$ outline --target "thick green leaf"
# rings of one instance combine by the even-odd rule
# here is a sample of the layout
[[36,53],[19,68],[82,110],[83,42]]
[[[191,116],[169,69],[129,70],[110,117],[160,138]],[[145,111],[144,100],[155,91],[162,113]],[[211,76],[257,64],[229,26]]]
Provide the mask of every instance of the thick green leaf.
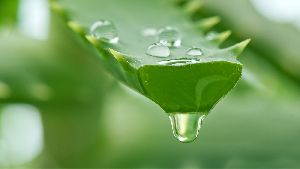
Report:
[[[149,1],[133,0],[92,0],[88,1],[80,0],[75,1],[71,0],[52,1],[52,7],[54,11],[62,16],[71,29],[96,48],[99,54],[99,57],[104,66],[120,80],[129,86],[152,100],[162,107],[167,113],[180,112],[209,112],[214,105],[233,88],[241,76],[242,68],[242,64],[236,59],[248,43],[248,40],[231,47],[224,49],[218,48],[219,44],[226,39],[229,35],[220,34],[208,40],[205,33],[221,19],[214,17],[200,20],[196,23],[190,19],[190,15],[194,12],[198,10],[201,5],[200,1],[192,1],[180,6],[174,0],[153,0]],[[141,33],[145,28],[152,27],[159,29],[159,28],[170,26],[178,28],[182,37],[182,47],[171,49],[171,56],[167,58],[161,58],[149,56],[146,53],[147,48],[158,40],[156,37],[144,37]],[[120,42],[116,44],[110,44],[99,41],[89,35],[89,27],[96,21],[102,19],[109,20],[115,23],[119,33]],[[205,53],[197,58],[186,55],[186,50],[194,46],[200,47]],[[162,61],[170,61],[177,62],[177,64],[163,65],[158,63]],[[197,59],[197,62],[190,61]]]

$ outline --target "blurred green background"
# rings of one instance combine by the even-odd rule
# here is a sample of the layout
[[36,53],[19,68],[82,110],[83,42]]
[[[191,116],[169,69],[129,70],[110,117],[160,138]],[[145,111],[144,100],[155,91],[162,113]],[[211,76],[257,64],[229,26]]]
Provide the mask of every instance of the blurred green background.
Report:
[[[214,29],[233,30],[232,41],[239,41],[251,36],[252,42],[243,55],[241,61],[244,65],[243,78],[230,94],[217,105],[206,119],[197,140],[189,144],[181,144],[173,137],[169,120],[166,114],[154,103],[114,80],[102,67],[92,50],[76,38],[60,20],[51,14],[46,0],[0,0],[0,168],[171,168],[300,168],[300,4],[299,0],[205,0],[203,9],[194,17],[217,16],[222,17],[222,23]],[[226,45],[234,43],[228,40]]]

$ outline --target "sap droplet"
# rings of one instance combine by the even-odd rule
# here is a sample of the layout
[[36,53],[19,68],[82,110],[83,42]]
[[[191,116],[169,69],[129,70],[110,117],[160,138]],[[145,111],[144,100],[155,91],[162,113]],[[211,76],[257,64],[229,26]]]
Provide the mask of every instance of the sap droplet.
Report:
[[105,20],[100,20],[95,22],[94,22],[90,29],[90,34],[97,39],[106,41],[110,43],[118,43],[119,39],[117,28],[115,26],[111,21]]
[[180,34],[178,30],[178,29],[171,27],[169,27],[169,26],[159,30],[158,35],[159,42],[169,47],[180,47],[181,45],[181,39]]
[[160,57],[164,58],[170,56],[170,51],[169,47],[166,46],[161,43],[155,43],[151,45],[150,45],[147,50],[146,53],[147,54],[151,56]]
[[154,28],[147,28],[142,31],[142,35],[145,37],[156,36],[157,34],[157,30]]
[[167,60],[159,61],[158,64],[163,65],[178,66],[180,66],[190,64],[194,64],[199,62],[199,60],[193,59],[174,59],[170,60]]
[[196,47],[191,47],[193,48],[189,48],[186,52],[187,55],[192,56],[199,56],[203,55],[203,52],[200,48]]
[[186,143],[188,143],[194,141],[197,137],[202,124],[205,117],[205,115],[197,113],[196,114],[190,113],[177,113],[173,114],[169,114],[169,116],[171,123],[174,136],[181,142]]

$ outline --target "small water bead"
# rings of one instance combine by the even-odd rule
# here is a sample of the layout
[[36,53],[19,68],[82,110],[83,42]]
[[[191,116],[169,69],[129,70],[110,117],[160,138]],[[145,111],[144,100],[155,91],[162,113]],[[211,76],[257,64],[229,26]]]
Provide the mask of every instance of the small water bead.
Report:
[[118,31],[114,24],[110,21],[106,20],[101,20],[94,22],[90,29],[90,34],[97,39],[100,39],[106,41],[110,43],[118,43],[119,40]]
[[177,28],[169,27],[169,26],[159,30],[158,35],[159,42],[169,47],[180,47],[181,45],[181,39],[180,34]]
[[157,30],[154,28],[147,28],[143,30],[142,33],[143,36],[146,37],[156,36],[157,34]]
[[207,41],[208,40],[212,40],[218,35],[217,32],[211,31],[213,32],[209,32],[206,36]]
[[186,113],[176,113],[174,114],[170,114],[169,116],[171,123],[174,136],[181,142],[186,143],[188,143],[194,141],[197,137],[199,133],[199,131],[203,123],[203,121],[205,117],[205,115],[197,113],[198,114]]
[[150,45],[147,50],[146,53],[147,54],[151,56],[159,57],[164,58],[170,56],[171,51],[170,51],[169,47],[168,47],[161,43],[155,43],[151,45]]
[[194,64],[199,62],[201,60],[191,59],[175,59],[171,60],[166,60],[158,62],[158,64],[163,65],[178,66],[180,66],[190,64]]
[[193,48],[189,48],[186,52],[187,55],[192,56],[199,56],[203,55],[203,52],[200,48],[196,47],[191,47]]

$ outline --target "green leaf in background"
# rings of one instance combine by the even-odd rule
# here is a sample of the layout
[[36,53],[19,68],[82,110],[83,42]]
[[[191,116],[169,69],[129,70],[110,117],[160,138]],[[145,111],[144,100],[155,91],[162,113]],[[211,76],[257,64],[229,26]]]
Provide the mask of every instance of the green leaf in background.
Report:
[[[87,164],[92,166],[92,157],[98,155],[100,149],[94,148],[105,146],[106,139],[105,134],[104,127],[99,127],[103,113],[102,109],[105,98],[112,91],[115,86],[115,82],[105,72],[95,57],[85,57],[86,54],[93,55],[84,45],[77,43],[65,27],[58,26],[60,22],[52,18],[48,41],[44,41],[32,39],[14,29],[8,34],[0,32],[0,119],[2,115],[2,107],[13,106],[20,104],[27,104],[39,110],[44,125],[39,129],[43,131],[43,140],[39,140],[43,143],[43,151],[38,158],[32,161],[36,166],[40,163],[47,165],[47,158],[55,160],[56,165],[51,163],[52,167],[77,165],[76,167],[86,167]],[[21,165],[13,159],[23,158],[20,147],[15,151],[15,142],[8,145],[1,144],[0,149],[1,158],[0,167],[9,168],[10,166]],[[31,131],[24,132],[20,131],[22,134],[16,136],[12,129],[10,134],[11,138],[15,138],[22,141],[31,136]],[[6,143],[11,141],[2,135],[4,128],[0,120],[0,142]],[[7,128],[21,128],[25,125],[32,126],[32,124],[25,124],[14,121],[17,126]],[[33,168],[43,168],[39,166]],[[34,119],[31,119],[34,125]],[[76,165],[73,161],[77,161]]]
[[15,23],[15,22],[17,19],[17,14],[18,8],[17,10],[18,4],[18,0],[1,0],[0,3],[0,25],[4,24],[9,25]]

